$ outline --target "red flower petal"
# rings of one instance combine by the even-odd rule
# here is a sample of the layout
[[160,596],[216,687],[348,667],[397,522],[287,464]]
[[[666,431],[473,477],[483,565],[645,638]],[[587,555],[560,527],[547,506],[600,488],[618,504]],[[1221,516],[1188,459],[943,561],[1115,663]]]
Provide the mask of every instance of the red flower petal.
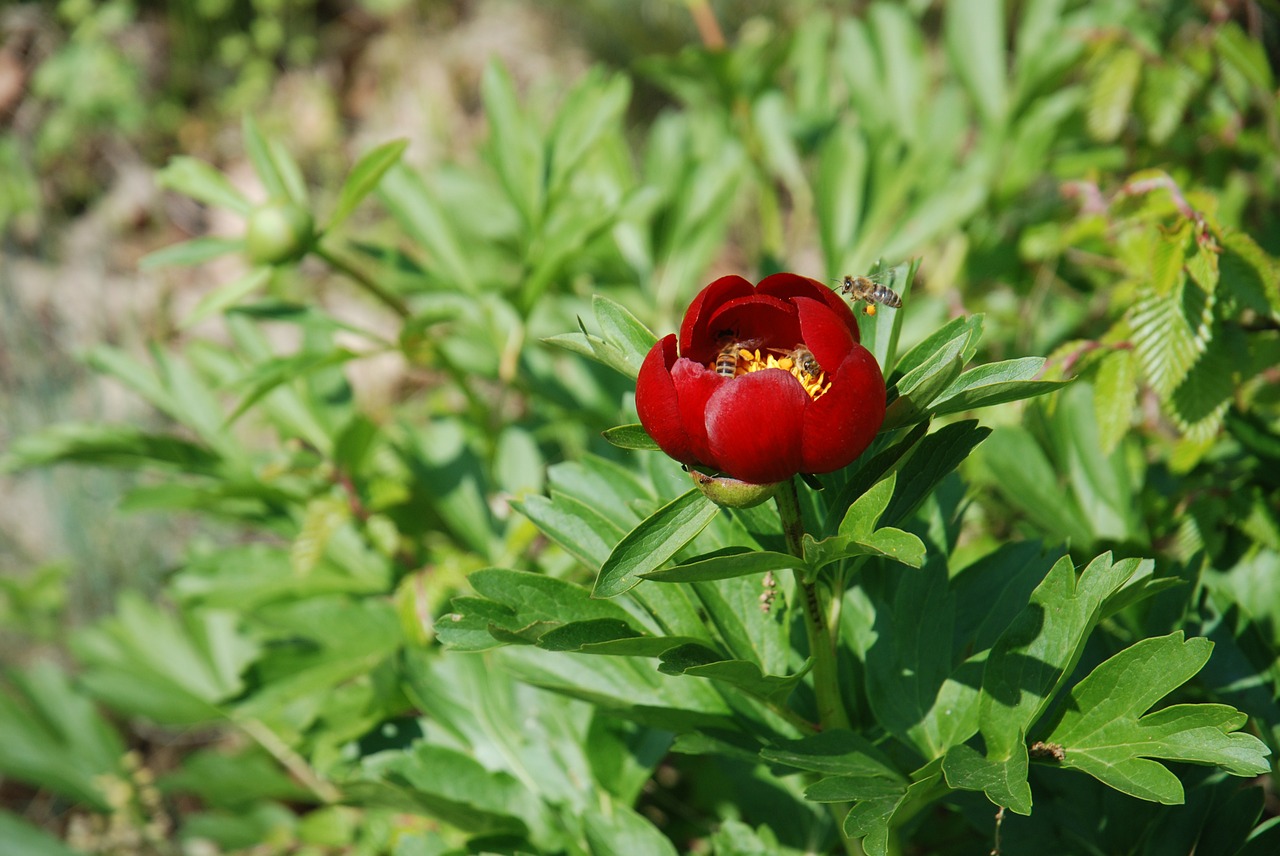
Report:
[[637,378],[636,405],[641,422],[647,432],[667,455],[686,464],[696,463],[692,441],[681,418],[678,395],[671,373],[671,367],[676,361],[676,335],[670,334],[654,344],[643,362]]
[[816,280],[791,273],[777,273],[765,278],[757,287],[757,293],[771,294],[785,298],[806,297],[820,301],[832,309],[851,332],[855,341],[860,341],[860,334],[855,314],[844,297],[833,289]]
[[800,471],[802,463],[800,433],[805,408],[811,401],[796,379],[790,373],[777,369],[766,369],[736,378],[723,384],[707,403],[706,426],[714,465],[735,478],[752,483],[766,483],[784,480]]
[[791,302],[767,295],[753,295],[726,302],[711,316],[710,328],[720,330],[731,330],[738,340],[759,340],[753,347],[790,347],[799,341],[800,330],[795,307]]
[[811,351],[821,367],[828,372],[828,380],[834,377],[834,369],[840,366],[857,342],[839,316],[830,310],[826,303],[803,297],[797,297],[792,299],[796,307],[800,326],[800,339]]
[[714,459],[708,440],[706,416],[709,399],[720,389],[731,381],[701,364],[682,357],[676,361],[671,370],[671,377],[677,395],[680,420],[688,439],[694,461],[684,461],[710,464]]
[[872,354],[860,345],[855,346],[835,371],[830,389],[806,408],[802,428],[802,464],[799,471],[822,473],[842,468],[851,462],[871,444],[883,422],[886,409],[884,379]]
[[709,317],[722,305],[729,300],[754,294],[755,290],[749,281],[740,276],[730,275],[715,280],[700,291],[692,301],[683,318],[679,338],[680,354],[691,357],[695,342],[713,342],[718,338],[720,330],[709,329]]

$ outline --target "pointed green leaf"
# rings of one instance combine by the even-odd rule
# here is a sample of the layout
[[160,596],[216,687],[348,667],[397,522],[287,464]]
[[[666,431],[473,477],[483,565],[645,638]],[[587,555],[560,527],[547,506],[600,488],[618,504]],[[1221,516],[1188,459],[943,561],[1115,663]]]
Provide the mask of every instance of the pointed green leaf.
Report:
[[800,559],[789,554],[766,551],[744,551],[684,563],[668,568],[653,571],[640,575],[643,579],[661,582],[701,582],[728,579],[795,567]]
[[593,297],[593,309],[601,329],[602,339],[621,353],[626,361],[629,369],[629,376],[637,376],[644,359],[657,340],[655,335],[623,306],[603,296],[597,295]]
[[402,139],[387,142],[367,152],[359,159],[346,178],[340,193],[338,201],[325,229],[327,231],[337,228],[355,209],[366,196],[375,189],[389,169],[399,162],[408,144],[408,140]]
[[728,660],[702,643],[680,645],[661,654],[659,670],[665,674],[703,677],[728,684],[760,698],[780,702],[787,697],[803,677],[804,670],[793,675],[785,676],[765,675],[757,663],[745,660]]
[[1004,26],[1005,10],[1002,0],[969,0],[965,3],[945,7],[945,37],[952,65],[970,96],[974,100],[985,123],[996,126],[1002,122],[1006,109],[1006,68],[1008,64]]
[[896,780],[905,784],[905,780],[889,758],[864,736],[843,729],[836,729],[799,740],[783,742],[759,752],[761,759],[803,770],[841,776],[871,776]]
[[624,530],[586,503],[572,497],[555,495],[551,499],[537,495],[532,495],[511,503],[512,507],[530,519],[542,532],[589,568],[599,568],[607,559],[613,547],[624,534]]
[[127,426],[79,425],[69,424],[49,427],[41,432],[20,437],[0,460],[0,472],[13,472],[67,462],[104,466],[137,467],[153,466],[170,468],[190,473],[213,474],[219,470],[220,457],[207,447],[176,437],[152,434]]
[[605,440],[619,448],[650,451],[660,449],[656,442],[650,437],[641,424],[633,423],[606,429],[602,434]]
[[1099,448],[1104,456],[1114,451],[1131,427],[1138,391],[1137,366],[1130,349],[1118,349],[1110,352],[1101,360],[1094,386],[1094,410],[1098,426]]
[[880,523],[889,526],[902,522],[925,499],[944,478],[955,470],[975,448],[987,438],[992,429],[980,426],[974,419],[950,424],[923,438],[898,469],[893,499],[881,517]]
[[246,151],[257,175],[267,193],[268,199],[283,200],[290,197],[287,186],[276,163],[266,139],[262,134],[256,122],[247,112],[242,119],[242,135]]
[[220,286],[203,297],[190,313],[179,325],[183,328],[188,328],[213,315],[220,313],[239,302],[265,284],[271,278],[271,269],[267,267],[255,267],[235,281]]
[[624,593],[639,583],[642,575],[660,567],[707,526],[719,511],[719,506],[712,503],[696,489],[692,489],[661,508],[626,535],[614,549],[600,570],[593,592],[593,597],[612,597]]
[[865,538],[873,532],[876,524],[888,506],[894,492],[897,478],[897,473],[891,473],[888,477],[878,482],[852,504],[844,516],[838,528],[838,534],[852,538]]
[[207,163],[190,157],[180,156],[171,159],[167,166],[156,175],[158,186],[181,193],[206,204],[225,208],[247,217],[252,209],[251,203],[223,174]]
[[630,856],[677,856],[677,850],[668,837],[637,811],[622,803],[606,799],[589,806],[582,816],[584,833],[592,854],[626,854]]
[[925,557],[925,546],[917,535],[886,526],[862,538],[837,535],[819,541],[806,534],[803,539],[805,560],[809,567],[817,569],[842,559],[860,556],[876,556],[889,559],[913,567],[920,567]]
[[1037,356],[988,364],[964,372],[929,404],[929,411],[937,415],[953,413],[1014,401],[1023,400],[1050,392],[1063,386],[1068,382],[1033,380],[1041,372],[1045,359]]
[[170,266],[183,266],[196,265],[224,255],[242,250],[244,246],[243,240],[235,238],[201,237],[168,246],[144,256],[139,262],[139,268],[144,271]]

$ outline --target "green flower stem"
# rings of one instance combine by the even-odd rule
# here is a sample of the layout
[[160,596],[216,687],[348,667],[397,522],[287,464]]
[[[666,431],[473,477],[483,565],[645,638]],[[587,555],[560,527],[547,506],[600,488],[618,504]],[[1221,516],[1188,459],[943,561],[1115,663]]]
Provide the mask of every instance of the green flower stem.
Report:
[[[803,572],[796,570],[796,580],[800,593],[810,654],[813,659],[813,679],[821,726],[824,731],[836,728],[849,728],[850,724],[839,689],[835,643],[816,582],[807,578]],[[788,549],[795,556],[802,557],[804,529],[800,511],[797,491],[794,478],[779,488],[775,496]]]
[[402,319],[408,319],[412,314],[407,305],[396,295],[389,291],[362,272],[318,242],[312,250],[335,270],[345,275],[376,299],[388,307]]
[[[812,671],[821,729],[849,728],[850,724],[839,689],[835,643],[817,585],[801,570],[794,571],[801,599],[809,648],[813,663]],[[778,487],[774,497],[782,523],[783,532],[789,553],[802,558],[804,529],[794,477]],[[851,807],[849,803],[830,803],[828,807],[847,856],[865,856],[859,841],[846,836],[843,829],[843,819]]]

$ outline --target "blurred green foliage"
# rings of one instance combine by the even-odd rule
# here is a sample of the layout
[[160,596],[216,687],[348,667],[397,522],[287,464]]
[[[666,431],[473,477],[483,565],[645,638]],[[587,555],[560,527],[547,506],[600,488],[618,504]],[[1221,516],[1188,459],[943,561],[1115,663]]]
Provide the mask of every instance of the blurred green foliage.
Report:
[[[415,854],[831,852],[842,828],[874,852],[1209,852],[1261,856],[1280,846],[1261,794],[1212,767],[1160,766],[1149,758],[1200,760],[1256,775],[1256,758],[1197,757],[1175,742],[1142,755],[1128,784],[1068,761],[1106,782],[1032,762],[1033,814],[996,816],[995,748],[1019,727],[1078,738],[1077,712],[1107,705],[1106,678],[1152,651],[1184,671],[1155,677],[1220,740],[1243,738],[1233,706],[1273,754],[1280,746],[1277,570],[1280,565],[1278,195],[1280,109],[1274,72],[1247,16],[1181,3],[964,0],[946,3],[803,4],[803,14],[722,18],[729,46],[660,52],[628,39],[625,71],[595,67],[545,102],[492,62],[475,86],[488,133],[475,155],[418,169],[404,163],[405,140],[369,148],[334,187],[311,187],[290,148],[246,119],[242,147],[265,195],[251,199],[212,164],[183,154],[158,173],[162,187],[243,220],[241,237],[198,236],[143,261],[154,269],[240,256],[243,273],[203,297],[174,339],[141,356],[102,344],[86,360],[151,405],[168,427],[61,424],[19,438],[0,461],[10,473],[70,462],[139,472],[122,510],[194,515],[233,535],[191,540],[156,604],[122,590],[113,614],[69,634],[67,671],[48,663],[9,671],[0,701],[0,774],[31,790],[10,803],[85,852],[175,852],[205,840],[222,852]],[[903,309],[860,319],[895,396],[879,445],[804,507],[827,538],[806,557],[840,602],[842,664],[860,735],[849,745],[781,741],[814,703],[783,615],[760,613],[756,578],[705,576],[688,583],[644,582],[616,603],[586,597],[594,574],[641,572],[615,549],[632,531],[655,532],[688,481],[665,457],[616,448],[600,432],[635,421],[632,378],[653,334],[674,328],[689,297],[718,272],[799,270],[826,281],[916,256]],[[0,137],[0,200],[0,225],[34,203],[34,174],[79,159],[94,134],[144,135],[175,127],[192,97],[218,118],[255,102],[281,68],[316,56],[322,6],[313,0],[145,5],[65,1],[57,7],[65,38],[31,78],[41,120],[33,140]],[[1044,716],[984,730],[986,757],[965,743],[979,726],[942,716],[943,703],[972,703],[1022,657],[1003,631],[1052,607],[1073,571],[1106,551],[1085,572],[1097,603],[1053,630],[1061,675],[1034,697]],[[50,568],[3,587],[0,614],[19,639],[49,639],[73,574]],[[782,539],[776,518],[748,509],[709,518],[695,548],[667,542],[660,560],[747,542],[767,557]],[[155,14],[172,29],[171,89],[153,98],[118,33]],[[387,400],[367,403],[356,367],[378,359],[397,365],[399,384]],[[0,826],[38,855],[66,848],[8,813]],[[1117,715],[1117,743],[1131,741],[1151,701]],[[583,4],[580,28],[610,21],[615,5]],[[885,544],[927,544],[907,569]],[[821,803],[856,803],[853,813],[832,815]]]

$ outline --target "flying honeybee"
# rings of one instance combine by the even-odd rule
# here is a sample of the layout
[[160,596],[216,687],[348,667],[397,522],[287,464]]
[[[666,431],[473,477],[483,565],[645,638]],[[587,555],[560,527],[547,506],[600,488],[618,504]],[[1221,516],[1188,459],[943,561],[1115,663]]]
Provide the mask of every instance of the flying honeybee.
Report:
[[721,346],[714,363],[716,373],[724,377],[731,378],[736,375],[739,359],[743,350],[749,350],[761,344],[759,339],[738,340],[731,331],[720,335]]
[[880,280],[887,279],[892,283],[894,275],[893,269],[889,269],[869,276],[859,276],[847,275],[843,277],[840,292],[854,302],[861,300],[867,301],[863,311],[868,315],[875,315],[877,303],[896,309],[902,307],[902,299],[894,290]]

